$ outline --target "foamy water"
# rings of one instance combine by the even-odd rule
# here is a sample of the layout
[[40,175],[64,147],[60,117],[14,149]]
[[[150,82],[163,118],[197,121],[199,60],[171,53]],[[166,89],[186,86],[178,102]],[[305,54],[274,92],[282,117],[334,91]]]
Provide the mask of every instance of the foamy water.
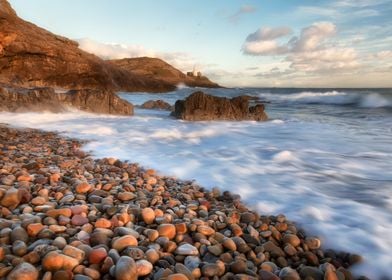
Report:
[[[223,95],[249,94],[271,102],[266,105],[271,121],[261,123],[249,121],[245,122],[185,122],[170,118],[167,112],[137,109],[134,117],[119,117],[72,112],[63,114],[39,113],[14,114],[0,112],[0,121],[17,126],[56,130],[70,136],[93,140],[84,149],[93,151],[96,157],[112,156],[131,161],[156,169],[163,173],[185,179],[194,179],[202,185],[208,187],[218,186],[239,194],[252,207],[265,214],[284,214],[304,227],[306,231],[320,236],[325,247],[361,254],[365,257],[365,263],[355,268],[355,272],[375,279],[392,275],[392,233],[392,114],[390,96],[377,92],[308,91],[279,93],[263,90],[238,89],[234,90],[210,90],[214,94]],[[163,99],[173,104],[179,96],[189,94],[190,90],[185,88],[173,93],[157,95],[135,94],[122,96],[137,105],[149,99]]]

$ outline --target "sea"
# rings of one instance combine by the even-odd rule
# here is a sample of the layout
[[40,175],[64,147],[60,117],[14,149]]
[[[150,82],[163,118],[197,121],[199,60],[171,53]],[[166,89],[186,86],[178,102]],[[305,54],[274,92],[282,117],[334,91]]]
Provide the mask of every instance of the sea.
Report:
[[[90,140],[83,148],[97,157],[113,157],[139,163],[147,168],[154,168],[162,174],[193,181],[207,188],[217,187],[239,194],[250,208],[266,215],[284,214],[310,235],[320,236],[324,247],[363,255],[364,263],[353,268],[355,275],[364,275],[372,279],[392,279],[392,89],[305,89],[273,88],[224,88],[220,89],[200,89],[210,94],[228,97],[247,95],[256,97],[265,104],[265,109],[270,119],[266,122],[244,121],[214,121],[192,122],[173,119],[168,111],[150,110],[136,108],[134,116],[128,117],[90,114],[72,110],[62,113],[0,113],[0,122],[19,127],[28,127],[59,132],[64,135]],[[122,98],[138,106],[148,100],[160,99],[173,104],[196,90],[181,86],[175,91],[163,94],[133,93],[119,93]]]

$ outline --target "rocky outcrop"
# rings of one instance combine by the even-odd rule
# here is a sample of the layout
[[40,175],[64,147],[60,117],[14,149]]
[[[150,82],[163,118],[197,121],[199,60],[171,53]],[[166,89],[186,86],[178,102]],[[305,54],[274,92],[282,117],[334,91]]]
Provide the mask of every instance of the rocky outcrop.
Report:
[[162,100],[149,100],[142,104],[140,107],[144,109],[154,109],[163,110],[167,110],[171,111],[173,108],[173,106],[166,102]]
[[80,89],[85,88],[109,90],[137,91],[160,92],[174,90],[175,86],[153,77],[142,76],[131,73],[78,48],[78,43],[63,37],[54,34],[33,24],[19,18],[6,0],[0,0],[0,82],[25,87],[58,87],[70,89]]
[[113,65],[129,72],[133,74],[158,80],[164,83],[176,86],[179,84],[184,84],[191,87],[195,87],[216,88],[220,87],[218,84],[211,81],[205,76],[187,76],[182,72],[171,65],[162,60],[158,58],[142,57],[137,58],[128,58],[116,60],[110,60],[109,62]]
[[83,111],[95,113],[122,115],[133,115],[133,105],[122,99],[112,92],[108,91],[91,89],[87,89],[63,91],[56,91],[52,88],[35,88],[31,89],[25,88],[20,88],[4,87],[0,87],[0,95],[2,99],[0,105],[0,111],[22,112],[25,111],[41,111],[60,112],[75,108]]
[[184,100],[177,100],[175,104],[175,108],[172,115],[177,118],[190,121],[222,120],[233,120],[237,121],[242,120],[249,120],[264,121],[269,119],[264,111],[264,104],[258,104],[254,106],[249,106],[249,101],[250,97],[246,96],[240,96],[230,99],[223,97],[218,97],[206,94],[200,91],[192,94]]

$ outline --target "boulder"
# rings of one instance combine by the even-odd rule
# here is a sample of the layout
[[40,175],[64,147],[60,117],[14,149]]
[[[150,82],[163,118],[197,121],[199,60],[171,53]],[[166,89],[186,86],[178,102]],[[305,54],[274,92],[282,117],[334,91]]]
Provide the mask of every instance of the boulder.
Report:
[[174,108],[170,104],[162,100],[150,100],[148,101],[147,101],[141,105],[141,108],[146,109],[151,109],[168,110],[170,111]]
[[225,120],[230,121],[249,120],[264,121],[269,119],[264,111],[264,104],[257,104],[254,106],[249,106],[250,96],[239,96],[231,99],[223,97],[219,97],[206,94],[200,91],[193,93],[184,100],[177,100],[175,104],[175,108],[172,114],[175,117],[179,119],[191,121]]

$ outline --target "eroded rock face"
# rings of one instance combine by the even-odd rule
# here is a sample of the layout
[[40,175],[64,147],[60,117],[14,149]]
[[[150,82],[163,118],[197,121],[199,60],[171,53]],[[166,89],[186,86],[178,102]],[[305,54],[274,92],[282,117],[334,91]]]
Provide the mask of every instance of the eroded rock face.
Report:
[[223,120],[233,120],[237,121],[242,120],[249,120],[264,121],[269,119],[264,111],[264,105],[260,104],[249,107],[249,96],[243,96],[235,97],[231,99],[209,95],[200,91],[192,94],[184,100],[177,100],[175,104],[175,109],[172,115],[180,119],[191,121]]
[[25,87],[57,87],[71,89],[79,89],[86,88],[129,91],[142,91],[157,92],[174,90],[175,86],[156,79],[131,73],[78,48],[78,43],[61,36],[56,35],[31,23],[25,21],[19,18],[6,0],[0,0],[0,82]]
[[72,107],[84,111],[95,113],[123,115],[133,115],[133,105],[118,97],[116,94],[109,90],[103,90],[87,89],[64,91],[56,91],[52,88],[36,88],[30,89],[22,88],[0,87],[0,93],[2,100],[0,104],[0,111],[22,112],[25,111],[44,111],[59,112],[64,111]]

